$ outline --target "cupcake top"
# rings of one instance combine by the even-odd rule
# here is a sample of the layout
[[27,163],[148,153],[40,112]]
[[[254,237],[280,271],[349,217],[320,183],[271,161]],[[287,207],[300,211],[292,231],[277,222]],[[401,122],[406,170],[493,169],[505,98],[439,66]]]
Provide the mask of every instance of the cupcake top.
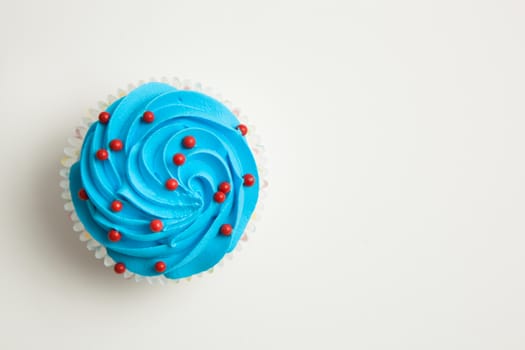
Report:
[[116,262],[115,271],[120,272],[127,270],[143,276],[163,275],[172,279],[187,277],[209,269],[235,248],[255,208],[259,190],[259,181],[256,163],[244,136],[247,131],[231,111],[215,99],[195,91],[179,90],[164,83],[148,83],[137,88],[112,104],[99,115],[99,121],[91,125],[85,137],[79,161],[72,166],[69,177],[73,203],[80,221],[93,238],[105,247],[109,256]]

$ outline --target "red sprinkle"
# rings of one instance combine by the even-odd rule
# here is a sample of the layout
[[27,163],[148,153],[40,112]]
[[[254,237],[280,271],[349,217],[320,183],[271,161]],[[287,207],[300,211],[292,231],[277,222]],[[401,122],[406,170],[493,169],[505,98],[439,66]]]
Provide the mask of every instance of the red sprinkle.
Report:
[[227,236],[231,235],[231,234],[233,230],[232,226],[229,224],[223,224],[220,229],[220,233],[223,235]]
[[165,271],[166,269],[166,265],[163,261],[159,261],[155,263],[155,268],[156,272],[161,273]]
[[251,186],[255,184],[255,178],[254,176],[250,174],[245,174],[243,178],[244,178],[244,186]]
[[110,118],[110,114],[108,112],[102,111],[98,116],[99,122],[102,124],[106,124],[108,123]]
[[219,191],[214,194],[214,200],[219,203],[223,203],[226,198],[226,195],[222,192]]
[[185,161],[185,156],[183,154],[179,153],[178,153],[173,156],[173,160],[174,164],[178,166],[182,165]]
[[78,191],[78,197],[82,200],[88,200],[88,196],[86,191],[83,188]]
[[155,117],[154,116],[153,112],[149,111],[147,111],[143,113],[142,120],[147,123],[151,123],[153,122]]
[[123,143],[122,141],[118,139],[115,139],[111,141],[109,145],[111,150],[115,151],[119,151],[123,149]]
[[172,191],[178,188],[178,183],[176,179],[171,178],[166,181],[165,186],[167,189]]
[[111,229],[108,233],[108,239],[113,242],[117,242],[121,239],[121,235],[120,232],[114,229]]
[[162,221],[158,219],[155,219],[150,222],[150,228],[152,232],[159,232],[163,229],[163,225]]
[[185,148],[191,149],[191,148],[195,147],[196,143],[196,141],[194,137],[192,136],[186,136],[185,138],[184,136],[182,143]]
[[115,212],[118,212],[122,210],[123,206],[122,202],[118,200],[114,200],[111,204],[111,210]]
[[115,273],[120,274],[124,273],[126,269],[126,267],[124,263],[120,263],[120,262],[115,264],[114,269]]
[[244,136],[248,133],[248,129],[246,125],[242,124],[239,124],[237,127],[237,128],[241,133]]
[[219,191],[224,193],[226,194],[230,192],[231,188],[231,187],[230,183],[226,182],[223,182],[219,185],[218,189]]
[[96,157],[100,160],[107,160],[108,158],[108,154],[107,150],[103,149],[99,149],[96,153]]

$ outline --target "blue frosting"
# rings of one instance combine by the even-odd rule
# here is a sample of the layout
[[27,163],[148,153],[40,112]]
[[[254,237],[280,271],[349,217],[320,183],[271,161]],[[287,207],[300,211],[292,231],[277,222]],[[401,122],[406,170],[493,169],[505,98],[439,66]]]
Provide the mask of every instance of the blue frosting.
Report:
[[[159,275],[154,268],[156,262],[163,261],[167,266],[163,274],[168,278],[182,278],[207,270],[216,264],[227,253],[232,251],[238,242],[256,205],[259,188],[259,180],[255,160],[245,139],[237,128],[239,121],[224,105],[210,97],[198,92],[182,90],[160,83],[148,83],[132,91],[126,96],[116,101],[105,110],[112,116],[107,124],[93,123],[85,137],[79,161],[72,166],[70,174],[70,188],[77,215],[91,236],[105,247],[109,256],[117,262],[123,262],[128,270],[144,276]],[[223,203],[214,202],[213,195],[224,180],[231,184],[231,189]],[[196,146],[190,149],[183,148],[182,139],[190,135],[196,139]],[[163,222],[162,232],[151,232],[150,222],[157,218]],[[111,228],[119,231],[123,237],[117,242],[108,240],[108,232]],[[174,192],[167,189],[164,184],[168,178],[177,179],[179,186]],[[124,147],[121,151],[112,151],[108,144],[115,139],[122,140]],[[173,155],[177,153],[185,154],[186,162],[180,166],[173,164]],[[243,186],[244,174],[252,174],[256,180],[253,186]],[[98,149],[107,149],[109,156],[108,160],[98,160],[95,155]],[[155,119],[152,123],[143,122],[142,116],[145,111],[153,111]],[[222,224],[229,224],[234,228],[230,236],[219,233]],[[115,200],[121,201],[124,207],[118,212],[111,211],[111,203]],[[84,201],[78,198],[77,193],[83,187],[90,198]]]

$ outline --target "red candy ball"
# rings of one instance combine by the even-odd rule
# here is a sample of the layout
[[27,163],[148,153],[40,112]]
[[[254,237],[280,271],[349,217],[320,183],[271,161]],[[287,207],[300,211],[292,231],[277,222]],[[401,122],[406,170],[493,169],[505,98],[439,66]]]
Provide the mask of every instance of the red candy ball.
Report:
[[196,143],[196,141],[194,137],[192,136],[186,136],[185,138],[184,136],[182,143],[185,148],[191,149],[191,148],[195,147]]
[[99,149],[96,153],[96,155],[97,159],[102,160],[107,160],[108,158],[108,154],[107,150],[103,149]]
[[147,111],[143,113],[142,120],[147,123],[152,123],[154,120],[154,115],[151,111]]
[[185,156],[183,154],[179,153],[178,153],[173,156],[173,160],[174,164],[178,166],[182,165],[185,161]]
[[247,134],[248,130],[247,126],[243,124],[239,124],[237,127],[237,128],[241,133],[244,137]]
[[171,178],[166,181],[165,186],[167,189],[172,191],[178,188],[178,183],[176,179]]
[[162,221],[158,219],[155,219],[150,222],[150,228],[152,232],[159,232],[163,229],[163,225]]
[[88,196],[86,191],[83,188],[78,191],[78,197],[82,200],[88,200]]
[[123,149],[123,143],[122,141],[118,139],[115,139],[111,141],[109,145],[111,150],[115,151],[119,151]]
[[114,229],[111,229],[108,233],[108,239],[113,242],[117,242],[121,239],[121,235],[120,232]]
[[115,212],[118,212],[122,210],[123,206],[122,202],[118,200],[114,200],[111,204],[111,210]]
[[229,224],[223,224],[220,229],[220,233],[223,235],[227,236],[231,235],[231,234],[233,230],[232,226]]
[[159,261],[155,263],[155,271],[159,273],[161,273],[165,271],[166,269],[166,265],[163,261]]
[[226,198],[226,195],[222,192],[219,191],[214,194],[214,200],[219,203],[223,203]]
[[219,185],[218,190],[221,192],[226,194],[230,192],[231,188],[231,185],[227,182],[223,182]]
[[255,184],[255,178],[254,176],[250,174],[245,174],[243,178],[244,178],[244,186],[251,186]]
[[106,124],[108,123],[110,118],[110,114],[108,112],[102,111],[98,116],[99,122],[102,124]]
[[120,274],[124,273],[126,269],[126,267],[124,263],[120,263],[120,262],[115,264],[114,269],[115,273]]

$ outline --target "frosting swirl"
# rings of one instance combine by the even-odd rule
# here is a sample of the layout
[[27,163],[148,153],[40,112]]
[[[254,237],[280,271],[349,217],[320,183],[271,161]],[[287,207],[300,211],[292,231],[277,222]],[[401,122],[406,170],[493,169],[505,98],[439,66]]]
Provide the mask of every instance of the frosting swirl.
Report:
[[[178,90],[170,85],[159,83],[148,83],[134,90],[108,107],[106,111],[110,117],[106,123],[96,122],[90,128],[84,140],[79,161],[72,166],[70,174],[70,188],[77,215],[92,237],[106,247],[108,255],[131,271],[146,276],[163,274],[168,278],[182,278],[204,271],[212,267],[227,253],[232,251],[238,242],[256,205],[259,187],[256,163],[247,142],[238,128],[240,122],[224,105],[210,97],[196,91]],[[88,199],[76,196],[83,189]]]

